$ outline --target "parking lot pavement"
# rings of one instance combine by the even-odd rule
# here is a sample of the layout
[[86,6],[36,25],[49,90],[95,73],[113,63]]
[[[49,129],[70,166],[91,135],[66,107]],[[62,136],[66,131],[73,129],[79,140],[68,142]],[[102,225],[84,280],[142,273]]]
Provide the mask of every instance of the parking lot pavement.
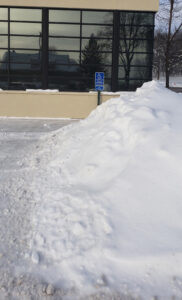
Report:
[[[28,119],[20,118],[0,118],[0,141],[1,145],[0,154],[0,163],[1,173],[3,170],[7,170],[18,168],[17,163],[23,156],[23,153],[27,150],[34,144],[38,141],[41,136],[49,132],[53,131],[70,124],[74,122],[78,122],[78,120],[66,119],[32,119],[26,118]],[[11,176],[11,174],[8,175]]]
[[74,122],[78,122],[78,120],[74,119],[43,119],[20,118],[0,118],[0,131],[8,133],[9,132],[47,132],[51,131],[56,130],[69,124]]
[[171,90],[177,93],[182,93],[182,87],[170,87]]

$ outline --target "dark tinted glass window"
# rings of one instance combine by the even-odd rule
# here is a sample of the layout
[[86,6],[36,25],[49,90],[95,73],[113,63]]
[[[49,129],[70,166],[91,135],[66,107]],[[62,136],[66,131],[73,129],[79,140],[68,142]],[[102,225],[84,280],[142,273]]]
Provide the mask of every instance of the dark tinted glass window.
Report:
[[[150,77],[151,73],[151,69],[146,67],[137,67],[131,66],[130,70],[129,71],[130,78],[141,79],[146,79]],[[119,67],[119,78],[125,78],[126,74],[126,72],[124,68],[125,67]]]
[[78,73],[79,73],[80,69],[79,65],[64,65],[64,62],[63,64],[59,64],[54,66],[54,68],[49,68],[50,74],[53,74],[59,76],[66,76],[69,74],[67,73],[74,75]]
[[8,89],[8,76],[7,76],[3,74],[1,74],[1,69],[0,72],[0,88],[3,89]]
[[112,54],[108,53],[104,53],[100,52],[99,53],[95,52],[96,53],[90,52],[91,53],[87,52],[89,53],[85,52],[87,53],[82,52],[81,55],[82,61],[86,60],[88,61],[90,60],[94,62],[95,60],[99,60],[102,64],[112,65]]
[[8,34],[8,23],[6,22],[0,22],[0,34]]
[[0,36],[0,47],[3,48],[8,48],[8,37],[6,36]]
[[37,37],[25,37],[19,36],[18,38],[15,36],[11,36],[10,40],[10,44],[11,48],[22,48],[37,49],[41,48],[41,38]]
[[83,25],[82,28],[82,36],[85,37],[91,37],[89,36],[94,35],[96,37],[101,37],[112,38],[112,34],[113,28],[112,26],[94,25]]
[[14,63],[16,63],[23,62],[27,64],[27,63],[33,65],[37,64],[40,65],[41,61],[41,55],[40,51],[22,50],[13,50],[15,51],[10,51],[10,61]]
[[131,56],[133,52],[151,52],[152,50],[152,41],[142,40],[136,39],[138,40],[120,40],[120,52],[127,52],[131,54]]
[[[58,88],[61,90],[81,90],[86,91],[94,89],[94,84],[95,72],[101,71],[105,73],[105,89],[110,91],[111,85],[112,64],[113,48],[113,12],[109,11],[90,11],[55,9],[48,9],[49,17],[49,35],[48,39],[49,51],[49,57],[48,62],[41,67],[42,55],[47,53],[42,51],[42,41],[44,35],[46,46],[46,36],[42,32],[42,9],[22,8],[10,8],[10,50],[8,50],[8,8],[0,8],[0,48],[5,48],[0,50],[0,71],[2,75],[2,81],[4,85],[10,82],[10,88],[16,89],[33,88],[40,88],[42,75],[46,74],[46,67],[48,67],[49,77],[49,88]],[[126,90],[132,90],[146,80],[151,79],[152,50],[153,44],[154,14],[143,12],[125,12],[120,12],[119,37],[119,52],[114,54],[119,57],[118,88]]]
[[40,89],[42,84],[40,75],[35,73],[35,71],[30,77],[29,72],[24,72],[23,70],[19,72],[16,71],[14,76],[13,73],[10,78],[10,89],[17,90],[34,89]]
[[10,25],[10,33],[12,34],[16,34],[33,35],[41,35],[42,28],[41,27],[41,22],[40,24],[38,23],[19,23],[11,22]]
[[49,75],[49,82],[48,87],[51,89],[58,89],[61,91],[82,91],[84,90],[84,86],[82,81],[82,77],[77,77],[79,76],[73,77],[69,74],[68,73],[68,77],[64,76],[57,76]]
[[121,12],[120,15],[120,24],[125,25],[152,25],[154,24],[154,20],[153,13],[149,13],[133,12]]
[[82,19],[83,23],[87,23],[108,24],[112,24],[113,22],[113,13],[111,12],[106,12],[90,11],[83,11],[83,15]]
[[50,24],[49,27],[49,35],[54,36],[73,36],[80,37],[80,25],[61,24]]
[[126,80],[119,80],[118,83],[119,83],[118,86],[118,90],[123,91],[129,90],[131,91],[135,91],[136,89],[137,88],[141,86],[142,86],[142,84],[147,80],[135,80],[129,79],[128,83]]
[[49,22],[59,22],[76,23],[80,23],[80,11],[63,10],[49,10]]
[[80,39],[64,38],[49,38],[49,49],[52,50],[75,50],[79,51],[80,47]]
[[10,11],[10,18],[13,22],[13,20],[20,21],[36,21],[41,22],[42,20],[42,11],[39,9],[29,9],[15,8],[11,8]]
[[8,50],[4,49],[5,50],[0,50],[0,61],[3,62],[7,62],[8,60]]
[[85,52],[85,50],[89,52],[92,52],[93,50],[93,46],[96,52],[96,50],[99,51],[112,51],[112,40],[110,40],[94,39],[94,36],[91,37],[95,40],[94,41],[95,45],[92,45],[91,39],[83,39],[82,42],[82,51],[84,50]]
[[143,66],[141,65],[147,66],[145,65],[150,65],[150,63],[151,55],[149,54],[135,54],[133,55],[132,64],[135,65],[139,65]]
[[124,26],[120,26],[120,38],[131,38],[135,39],[137,38],[148,39],[152,39],[153,37],[153,27],[135,26],[128,26],[122,25]]
[[0,20],[8,20],[8,9],[6,8],[0,8]]
[[52,67],[50,68],[55,69],[57,64],[78,64],[80,59],[80,53],[74,52],[63,52],[49,51],[49,67]]
[[6,73],[8,69],[8,64],[6,63],[2,63],[1,61],[0,66],[0,73]]

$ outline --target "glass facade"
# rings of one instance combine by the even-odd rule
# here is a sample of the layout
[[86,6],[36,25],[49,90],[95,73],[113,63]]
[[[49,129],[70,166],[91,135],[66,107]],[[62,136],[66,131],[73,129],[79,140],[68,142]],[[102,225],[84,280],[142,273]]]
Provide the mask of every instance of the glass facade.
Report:
[[127,90],[134,90],[144,82],[150,80],[152,76],[153,39],[154,29],[154,13],[111,11],[104,11],[53,9],[41,8],[43,9],[31,8],[8,8],[2,7],[0,10],[0,88],[5,89],[16,89],[23,90],[29,88],[58,89],[61,91],[88,91],[94,89],[95,72],[105,72],[105,83],[104,90],[108,91]]

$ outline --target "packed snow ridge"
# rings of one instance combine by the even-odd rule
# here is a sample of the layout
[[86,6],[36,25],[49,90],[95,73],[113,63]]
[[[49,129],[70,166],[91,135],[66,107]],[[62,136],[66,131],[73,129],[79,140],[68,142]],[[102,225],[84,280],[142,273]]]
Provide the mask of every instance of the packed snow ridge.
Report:
[[38,274],[54,285],[61,286],[66,289],[75,287],[83,294],[88,295],[99,289],[111,289],[127,295],[142,296],[142,299],[150,299],[151,296],[158,295],[160,299],[169,299],[173,296],[181,296],[182,270],[182,120],[182,97],[164,88],[156,82],[153,81],[145,84],[134,93],[121,93],[120,97],[108,101],[100,106],[86,119],[48,134],[35,146],[32,154],[28,153],[21,165],[28,174],[29,185],[28,192],[35,203],[35,207],[32,213],[32,226],[30,234],[30,244],[26,256],[29,263],[29,271]]

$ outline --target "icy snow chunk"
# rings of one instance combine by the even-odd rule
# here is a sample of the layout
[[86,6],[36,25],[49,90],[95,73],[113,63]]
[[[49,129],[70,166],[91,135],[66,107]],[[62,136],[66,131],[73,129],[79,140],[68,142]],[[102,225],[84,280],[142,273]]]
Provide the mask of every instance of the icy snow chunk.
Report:
[[39,264],[40,258],[40,256],[38,252],[34,251],[33,250],[31,257],[33,263],[35,264]]
[[49,296],[54,294],[55,293],[55,289],[53,285],[49,284],[46,289],[46,291],[45,291],[48,296],[49,294]]

